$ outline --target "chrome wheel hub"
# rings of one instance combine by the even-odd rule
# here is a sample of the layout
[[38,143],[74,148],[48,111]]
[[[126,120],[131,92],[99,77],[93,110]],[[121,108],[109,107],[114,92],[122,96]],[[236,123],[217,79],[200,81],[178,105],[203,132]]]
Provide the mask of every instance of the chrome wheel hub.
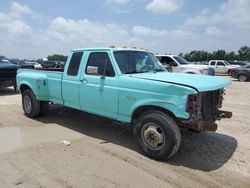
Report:
[[153,123],[147,123],[149,124],[145,124],[143,129],[142,130],[142,136],[144,143],[152,149],[157,150],[161,149],[164,145],[165,141],[165,137],[163,131],[157,124]]

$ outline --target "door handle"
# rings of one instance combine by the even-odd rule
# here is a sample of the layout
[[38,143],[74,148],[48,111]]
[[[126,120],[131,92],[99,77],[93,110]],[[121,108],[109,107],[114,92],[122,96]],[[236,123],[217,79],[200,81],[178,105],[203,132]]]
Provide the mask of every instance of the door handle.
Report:
[[88,83],[87,79],[82,79],[79,81],[83,84],[84,84]]
[[102,92],[103,92],[103,87],[99,87],[99,91]]

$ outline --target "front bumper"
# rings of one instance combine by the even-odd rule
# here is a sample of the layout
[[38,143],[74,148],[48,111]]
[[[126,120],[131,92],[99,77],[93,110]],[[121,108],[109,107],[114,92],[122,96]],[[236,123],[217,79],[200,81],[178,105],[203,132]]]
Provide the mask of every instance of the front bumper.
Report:
[[[213,122],[205,122],[201,120],[202,121],[199,121],[190,125],[186,125],[185,128],[192,129],[199,132],[208,131],[216,131],[218,127],[217,123]],[[217,119],[217,120],[221,120],[223,118],[229,118],[229,120],[232,116],[232,112],[224,111],[219,111],[219,113]]]

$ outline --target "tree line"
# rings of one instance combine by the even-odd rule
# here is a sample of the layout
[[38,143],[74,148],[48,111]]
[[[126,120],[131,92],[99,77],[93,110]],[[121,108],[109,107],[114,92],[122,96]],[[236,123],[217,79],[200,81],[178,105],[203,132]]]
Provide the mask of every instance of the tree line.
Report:
[[[227,52],[224,50],[218,50],[213,52],[209,52],[205,51],[204,50],[200,51],[195,50],[188,53],[180,53],[179,55],[183,57],[187,60],[192,62],[196,62],[207,61],[215,59],[228,60],[249,61],[250,61],[250,47],[246,46],[242,46],[238,51],[239,52],[230,51],[232,52]],[[46,58],[50,61],[61,61],[66,62],[67,58],[67,56],[55,54],[54,55],[50,55]]]
[[246,46],[242,46],[238,51],[239,52],[230,51],[232,52],[227,52],[224,50],[218,50],[213,52],[209,52],[205,51],[204,50],[200,51],[195,50],[188,53],[180,53],[179,55],[183,57],[187,60],[191,62],[197,62],[213,60],[229,60],[246,61],[250,61],[250,47]]

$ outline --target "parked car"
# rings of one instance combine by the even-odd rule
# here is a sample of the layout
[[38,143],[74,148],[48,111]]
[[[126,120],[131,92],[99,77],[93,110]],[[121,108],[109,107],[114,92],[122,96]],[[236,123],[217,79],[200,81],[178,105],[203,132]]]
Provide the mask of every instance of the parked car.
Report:
[[241,66],[237,65],[230,65],[227,61],[223,60],[210,60],[208,64],[208,66],[214,68],[216,74],[226,74],[231,75],[231,69],[233,68],[237,68]]
[[246,65],[242,67],[236,68],[231,69],[231,75],[232,77],[237,79],[242,82],[250,81],[250,64]]
[[19,68],[33,69],[35,67],[33,65],[28,63],[24,60],[14,59],[10,59],[10,63],[17,65]]
[[231,65],[236,65],[243,66],[247,65],[247,62],[245,61],[229,61],[227,62]]
[[7,58],[3,56],[0,56],[0,86],[3,87],[8,87],[13,86],[15,90],[16,88],[16,74],[18,67],[19,66],[11,64]]
[[214,71],[213,68],[210,68],[206,65],[202,65],[190,63],[180,56],[174,55],[156,55],[156,56],[159,60],[165,67],[169,72],[179,72],[193,74],[199,74],[214,75]]
[[34,67],[34,69],[42,69],[43,68],[42,65],[36,62],[30,61],[26,62]]
[[51,68],[63,68],[64,66],[65,65],[61,62],[57,61],[42,61],[41,63],[42,67],[46,69]]
[[167,72],[155,56],[151,53],[147,51],[132,49],[108,48],[91,48],[87,49],[82,49],[72,50],[69,55],[65,67],[64,72],[40,70],[18,70],[17,81],[18,89],[22,94],[22,104],[25,115],[31,118],[48,113],[49,101],[69,107],[99,115],[125,123],[129,123],[132,127],[137,143],[146,156],[156,159],[162,159],[169,158],[177,152],[181,143],[181,136],[180,129],[194,129],[198,131],[215,131],[217,128],[216,120],[224,118],[231,118],[232,113],[220,110],[223,100],[224,90],[231,82],[225,79],[217,77]]

